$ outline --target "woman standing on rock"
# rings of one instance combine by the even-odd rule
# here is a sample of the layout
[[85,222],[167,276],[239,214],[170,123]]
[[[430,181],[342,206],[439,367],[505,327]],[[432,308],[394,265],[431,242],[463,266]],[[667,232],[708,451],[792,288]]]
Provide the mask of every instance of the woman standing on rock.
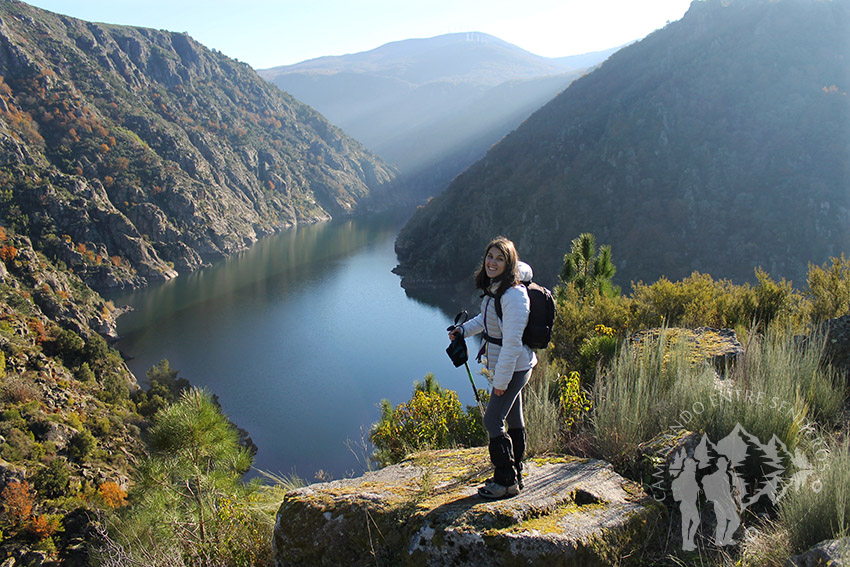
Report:
[[[532,369],[537,361],[534,351],[521,341],[529,317],[530,303],[526,288],[519,282],[531,280],[531,267],[519,261],[513,241],[503,237],[497,237],[486,246],[482,264],[475,277],[475,286],[484,292],[480,314],[449,332],[449,338],[453,340],[458,332],[465,338],[482,332],[485,340],[483,353],[486,358],[486,367],[493,375],[493,389],[484,417],[484,424],[489,436],[489,454],[495,468],[494,477],[488,480],[478,491],[481,497],[493,499],[517,495],[522,487],[522,461],[525,450],[525,426],[522,408],[522,389],[529,381]],[[497,314],[496,302],[501,304],[502,317]]]

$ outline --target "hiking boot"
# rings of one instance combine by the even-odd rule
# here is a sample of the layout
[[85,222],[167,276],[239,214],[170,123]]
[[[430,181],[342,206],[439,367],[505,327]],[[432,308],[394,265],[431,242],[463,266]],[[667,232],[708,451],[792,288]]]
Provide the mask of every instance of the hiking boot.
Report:
[[486,499],[499,499],[512,497],[519,494],[519,488],[516,483],[507,486],[497,483],[491,478],[486,481],[484,486],[478,489],[479,496]]

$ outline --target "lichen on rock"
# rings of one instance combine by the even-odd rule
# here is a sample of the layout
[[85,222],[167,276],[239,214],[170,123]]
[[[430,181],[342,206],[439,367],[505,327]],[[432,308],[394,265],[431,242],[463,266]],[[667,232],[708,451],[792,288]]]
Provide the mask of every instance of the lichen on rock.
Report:
[[517,497],[489,502],[477,496],[477,487],[488,477],[491,470],[486,448],[421,452],[400,463],[356,478],[311,485],[289,493],[279,509],[274,537],[276,566],[337,565],[342,557],[348,565],[384,564],[403,565],[532,565],[543,561],[548,565],[606,565],[616,558],[624,558],[642,544],[664,512],[640,487],[616,474],[609,464],[599,460],[568,457],[529,460],[525,467],[525,490]]

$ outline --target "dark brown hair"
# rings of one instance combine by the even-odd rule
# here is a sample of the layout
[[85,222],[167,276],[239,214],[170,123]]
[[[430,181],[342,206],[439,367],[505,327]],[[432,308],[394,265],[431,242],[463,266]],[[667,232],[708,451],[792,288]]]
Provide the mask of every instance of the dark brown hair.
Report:
[[[495,292],[495,296],[499,297],[509,288],[519,283],[517,271],[517,267],[519,259],[514,242],[503,236],[498,236],[491,241],[485,249],[481,265],[475,277],[475,284],[477,288],[489,293],[491,292],[490,287],[494,282],[498,282],[498,287]],[[492,281],[486,273],[486,257],[489,250],[494,247],[505,257],[506,264],[504,272]]]

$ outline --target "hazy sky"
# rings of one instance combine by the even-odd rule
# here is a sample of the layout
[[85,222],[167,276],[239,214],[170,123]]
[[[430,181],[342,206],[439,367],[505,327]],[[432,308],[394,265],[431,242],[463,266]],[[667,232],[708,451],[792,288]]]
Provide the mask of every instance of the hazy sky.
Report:
[[388,42],[412,38],[426,38],[448,33],[475,31],[488,33],[538,55],[549,57],[567,56],[606,49],[640,39],[671,21],[679,20],[687,10],[691,0],[276,0],[31,0],[30,5],[86,20],[186,32],[201,43],[259,69],[294,63],[324,55],[339,55],[369,50]]

